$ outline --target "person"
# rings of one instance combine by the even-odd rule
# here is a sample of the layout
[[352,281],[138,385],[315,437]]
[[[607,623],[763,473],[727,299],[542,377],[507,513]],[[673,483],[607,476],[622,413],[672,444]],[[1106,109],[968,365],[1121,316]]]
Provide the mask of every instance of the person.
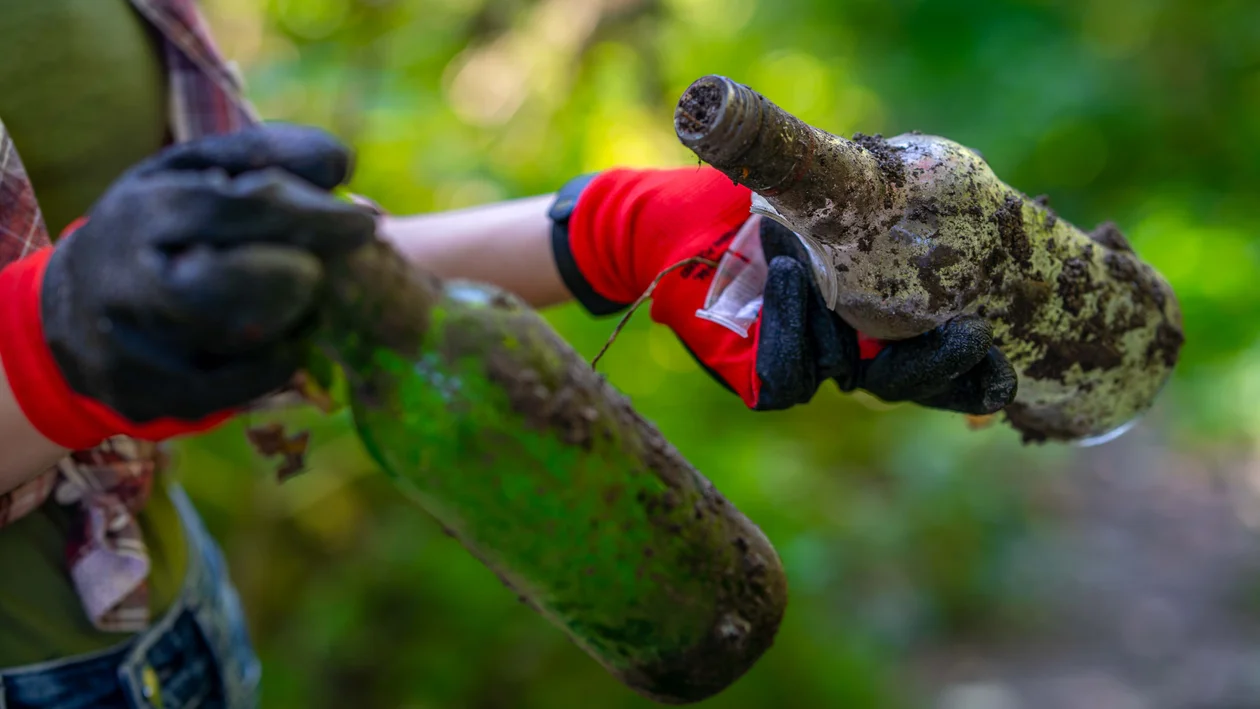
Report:
[[0,660],[0,707],[254,706],[262,673],[221,554],[179,486],[165,476],[161,441],[206,430],[285,391],[300,365],[325,264],[376,237],[388,240],[411,261],[440,275],[493,282],[540,308],[575,299],[594,315],[617,314],[653,287],[652,318],[673,330],[706,371],[753,410],[781,409],[809,401],[829,380],[845,391],[864,389],[883,399],[975,414],[996,412],[1014,397],[1015,377],[983,320],[962,317],[914,340],[883,344],[862,337],[823,305],[801,240],[779,225],[749,214],[751,194],[709,169],[613,170],[577,178],[553,194],[446,213],[395,217],[331,195],[350,176],[351,156],[332,136],[313,128],[260,124],[191,0],[0,0],[0,317]]

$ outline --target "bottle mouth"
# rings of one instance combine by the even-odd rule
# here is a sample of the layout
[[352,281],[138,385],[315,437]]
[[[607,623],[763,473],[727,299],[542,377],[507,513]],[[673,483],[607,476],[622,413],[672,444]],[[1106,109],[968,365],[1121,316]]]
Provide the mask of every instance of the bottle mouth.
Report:
[[762,120],[762,98],[750,89],[723,76],[709,75],[696,80],[682,95],[675,111],[675,130],[680,140],[703,160],[718,168],[726,167],[736,162],[751,145],[758,135]]

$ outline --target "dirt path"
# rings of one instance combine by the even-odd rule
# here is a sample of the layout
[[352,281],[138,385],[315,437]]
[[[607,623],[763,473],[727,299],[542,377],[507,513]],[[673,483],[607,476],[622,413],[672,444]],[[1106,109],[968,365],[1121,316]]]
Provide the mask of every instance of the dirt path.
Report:
[[935,648],[924,654],[918,674],[932,699],[925,705],[936,709],[1260,709],[1260,461],[1205,464],[1182,458],[1165,449],[1152,431],[1136,431],[1119,442],[1081,453],[1079,465],[1057,491],[1063,524],[1029,551],[1024,582],[1039,602],[1033,630],[1021,629],[1015,641],[989,640]]

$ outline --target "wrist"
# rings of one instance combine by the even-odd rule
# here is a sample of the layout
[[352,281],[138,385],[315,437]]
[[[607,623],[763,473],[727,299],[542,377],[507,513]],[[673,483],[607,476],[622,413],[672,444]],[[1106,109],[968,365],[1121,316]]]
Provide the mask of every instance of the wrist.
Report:
[[614,169],[572,182],[565,188],[577,194],[562,194],[553,210],[567,220],[554,235],[553,252],[571,290],[594,315],[615,312],[638,299],[664,269],[689,257],[720,257],[731,237],[750,216],[751,192],[710,167],[661,170]]
[[613,300],[600,293],[586,276],[574,253],[571,220],[579,200],[587,188],[601,174],[591,173],[576,177],[560,188],[548,212],[548,217],[551,222],[551,247],[557,270],[567,290],[591,315],[600,316],[615,314],[629,306],[631,301],[624,302]]
[[42,305],[46,275],[54,253],[54,247],[47,247],[8,265],[0,273],[0,359],[13,397],[18,407],[34,429],[50,441],[66,449],[77,450],[92,448],[111,436],[126,435],[145,440],[156,441],[208,429],[229,418],[227,413],[192,422],[161,419],[141,424],[130,422],[103,403],[72,390],[48,344]]

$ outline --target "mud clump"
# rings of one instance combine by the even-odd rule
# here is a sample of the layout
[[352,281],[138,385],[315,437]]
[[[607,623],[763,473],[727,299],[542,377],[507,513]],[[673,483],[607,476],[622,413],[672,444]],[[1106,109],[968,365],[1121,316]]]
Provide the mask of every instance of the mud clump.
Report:
[[1172,368],[1178,361],[1180,349],[1184,342],[1184,334],[1181,327],[1165,321],[1160,324],[1156,330],[1155,337],[1148,346],[1146,354],[1148,365],[1160,360],[1166,367]]
[[1093,286],[1087,264],[1079,258],[1073,257],[1065,261],[1057,280],[1059,296],[1062,300],[1064,309],[1072,315],[1079,315],[1085,304],[1085,295],[1091,291]]
[[1008,195],[1003,204],[993,215],[992,219],[996,222],[1001,242],[1006,254],[1016,263],[1025,269],[1031,267],[1032,248],[1025,227],[1023,217],[1023,201],[1017,197]]
[[1042,416],[1037,415],[1031,408],[1018,402],[1007,405],[1004,411],[1007,420],[1013,428],[1020,432],[1022,443],[1027,444],[1044,444],[1052,438],[1059,439],[1071,439],[1078,435],[1074,427],[1049,422]]
[[903,148],[889,144],[881,134],[868,135],[861,133],[854,133],[852,141],[868,151],[875,157],[882,175],[887,183],[895,187],[905,186],[905,166],[899,154]]
[[933,246],[927,253],[915,260],[919,281],[929,298],[928,307],[929,312],[939,312],[954,304],[954,297],[950,290],[943,285],[941,275],[942,270],[955,265],[962,260],[962,254],[956,249],[946,244]]
[[1089,233],[1090,238],[1097,243],[1115,251],[1132,252],[1132,247],[1117,225],[1112,222],[1104,222]]
[[1074,364],[1079,364],[1083,372],[1114,368],[1122,363],[1123,357],[1114,344],[1105,340],[1099,341],[1082,341],[1061,340],[1047,342],[1044,355],[1025,369],[1025,375],[1040,379],[1056,379],[1066,383],[1066,374]]
[[1138,279],[1138,269],[1134,258],[1128,254],[1115,252],[1104,255],[1104,261],[1110,275],[1118,281],[1140,286]]

